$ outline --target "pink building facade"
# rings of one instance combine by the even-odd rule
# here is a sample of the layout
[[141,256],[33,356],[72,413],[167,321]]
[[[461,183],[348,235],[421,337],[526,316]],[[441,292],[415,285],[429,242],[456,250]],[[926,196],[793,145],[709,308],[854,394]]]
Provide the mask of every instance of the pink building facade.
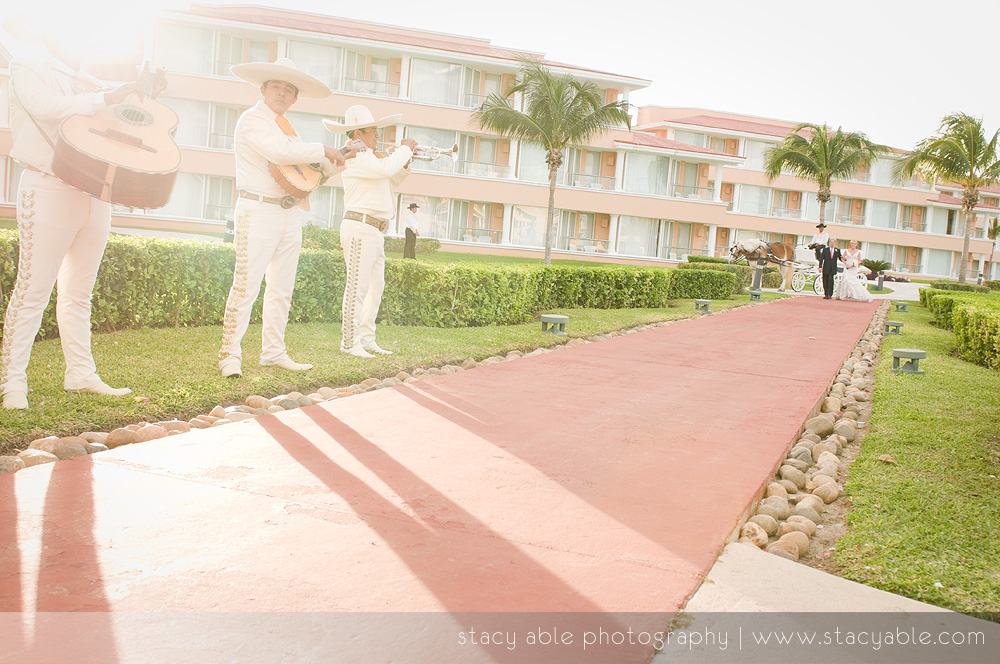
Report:
[[[518,56],[544,56],[497,47],[485,40],[253,6],[215,7],[195,5],[189,10],[160,13],[150,31],[157,63],[168,68],[171,83],[161,100],[178,112],[181,120],[176,138],[183,151],[182,168],[168,206],[152,211],[116,209],[113,226],[131,232],[188,234],[217,239],[224,235],[236,200],[232,136],[239,113],[258,101],[258,92],[230,74],[232,64],[287,57],[328,84],[335,93],[325,100],[300,99],[288,114],[303,139],[338,145],[345,139],[324,129],[321,118],[341,118],[347,106],[365,103],[377,117],[402,113],[402,123],[384,130],[386,144],[408,136],[429,147],[458,147],[458,158],[415,163],[414,172],[399,189],[397,221],[388,233],[401,236],[401,211],[414,201],[420,205],[421,235],[441,239],[442,250],[539,257],[543,248],[548,194],[547,169],[541,147],[496,137],[476,127],[471,114],[488,94],[502,92],[515,79]],[[691,255],[726,255],[732,242],[748,237],[807,243],[819,218],[814,184],[785,174],[769,183],[762,173],[763,151],[776,144],[798,123],[699,109],[647,106],[639,109],[632,131],[618,129],[569,151],[558,176],[555,257],[671,266]],[[959,192],[946,186],[914,182],[902,187],[891,183],[891,157],[847,181],[835,182],[826,214],[830,234],[843,242],[856,238],[868,257],[887,260],[898,274],[953,278],[958,274],[962,239]],[[19,165],[8,157],[11,144],[7,104],[9,54],[0,49],[0,216],[13,217]],[[976,217],[968,274],[974,279],[992,259],[989,278],[1000,278],[1000,254],[983,230],[1000,215],[1000,187],[983,191]],[[611,102],[649,85],[648,80],[548,62],[550,68],[595,83]],[[345,206],[338,177],[314,192],[304,222],[336,229]]]

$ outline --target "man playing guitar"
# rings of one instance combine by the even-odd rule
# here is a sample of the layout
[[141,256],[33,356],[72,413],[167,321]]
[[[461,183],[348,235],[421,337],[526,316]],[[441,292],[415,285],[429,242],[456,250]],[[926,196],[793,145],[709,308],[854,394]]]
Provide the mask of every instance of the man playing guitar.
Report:
[[[17,198],[17,219],[19,235],[19,259],[17,281],[5,313],[0,378],[4,409],[27,409],[27,369],[33,343],[53,287],[58,280],[57,319],[66,363],[64,389],[120,397],[132,392],[128,388],[110,388],[98,375],[91,349],[91,302],[93,288],[109,234],[111,205],[68,185],[53,175],[54,142],[63,121],[74,115],[92,115],[105,107],[120,103],[130,95],[141,91],[137,83],[128,83],[102,93],[103,84],[81,71],[83,56],[65,41],[50,37],[45,41],[50,57],[45,61],[15,59],[9,67],[11,81],[10,112],[14,146],[10,155],[25,167],[20,179]],[[153,86],[154,97],[166,87],[165,77],[160,73]]]
[[299,208],[307,205],[307,199],[286,195],[271,173],[272,166],[321,163],[325,174],[332,174],[358,152],[358,146],[338,150],[320,143],[303,143],[284,114],[299,97],[324,98],[331,94],[330,89],[319,80],[299,70],[291,60],[283,58],[273,63],[249,63],[232,66],[235,75],[260,89],[262,100],[239,117],[235,131],[236,181],[239,197],[236,207],[235,236],[236,262],[233,285],[227,300],[218,366],[224,377],[242,376],[241,341],[248,328],[252,307],[258,296],[262,279],[267,275],[264,299],[261,364],[296,371],[310,370],[312,365],[293,361],[287,353],[284,338],[302,240]]

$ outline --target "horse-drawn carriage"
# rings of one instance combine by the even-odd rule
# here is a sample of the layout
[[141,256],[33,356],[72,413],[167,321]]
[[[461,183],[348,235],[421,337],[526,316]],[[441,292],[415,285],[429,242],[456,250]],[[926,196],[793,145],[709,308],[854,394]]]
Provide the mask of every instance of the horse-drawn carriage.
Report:
[[[767,243],[759,239],[750,239],[735,243],[731,248],[729,262],[734,263],[745,259],[751,266],[760,259],[778,266],[783,275],[783,282],[779,292],[789,287],[796,293],[810,287],[816,295],[823,295],[823,280],[814,251],[805,245],[799,245],[793,248],[791,244],[777,243]],[[838,264],[838,272],[835,276],[834,289],[838,288],[843,277],[843,266]],[[857,276],[867,287],[866,268],[861,268]]]

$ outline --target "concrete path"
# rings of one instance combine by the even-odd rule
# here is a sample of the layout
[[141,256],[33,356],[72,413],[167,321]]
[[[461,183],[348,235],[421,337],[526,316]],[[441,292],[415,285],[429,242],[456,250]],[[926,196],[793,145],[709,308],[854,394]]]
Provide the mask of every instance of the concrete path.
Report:
[[617,644],[615,635],[664,629],[668,614],[684,606],[816,406],[878,305],[796,298],[721,313],[579,347],[443,376],[285,413],[0,476],[0,599],[0,661],[219,662],[647,662],[654,653],[649,641]]

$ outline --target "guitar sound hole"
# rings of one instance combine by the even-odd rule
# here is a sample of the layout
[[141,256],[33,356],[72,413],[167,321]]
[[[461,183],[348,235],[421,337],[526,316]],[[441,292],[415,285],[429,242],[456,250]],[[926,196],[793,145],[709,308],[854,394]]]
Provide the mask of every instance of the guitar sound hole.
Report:
[[127,105],[119,105],[114,107],[114,113],[122,121],[135,126],[145,126],[152,122],[152,115],[144,109],[135,106]]

